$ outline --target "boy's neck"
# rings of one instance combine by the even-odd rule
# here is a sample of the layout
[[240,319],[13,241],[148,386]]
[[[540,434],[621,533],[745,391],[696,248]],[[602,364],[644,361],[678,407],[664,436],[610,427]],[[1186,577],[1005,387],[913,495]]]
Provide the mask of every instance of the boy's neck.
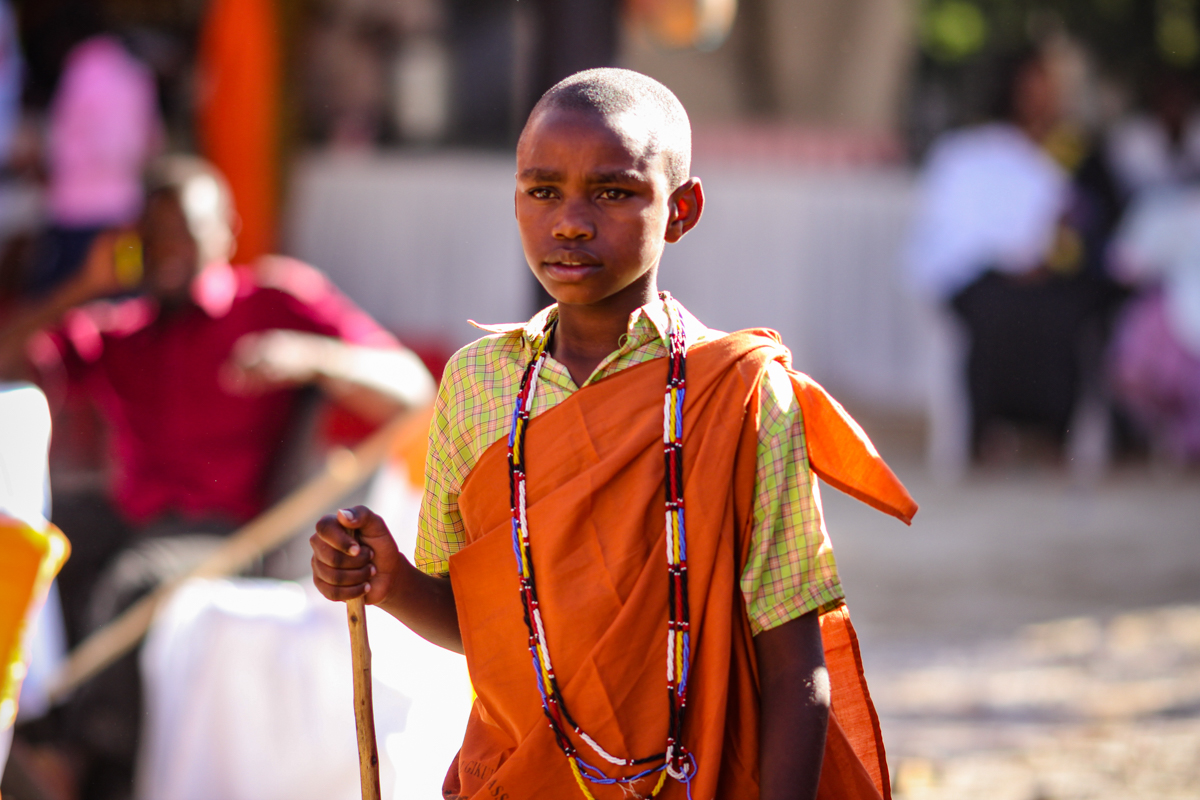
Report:
[[619,348],[621,337],[627,333],[629,317],[635,311],[658,297],[656,281],[651,281],[642,286],[633,285],[601,303],[593,305],[558,304],[558,320],[550,347],[551,356],[566,367],[576,385],[581,387],[606,357]]

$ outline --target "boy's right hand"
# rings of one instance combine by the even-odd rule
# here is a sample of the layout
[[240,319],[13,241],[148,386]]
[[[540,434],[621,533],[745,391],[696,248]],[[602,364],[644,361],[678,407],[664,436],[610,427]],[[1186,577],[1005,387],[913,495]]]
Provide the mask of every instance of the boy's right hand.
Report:
[[314,584],[323,596],[333,601],[345,601],[365,594],[367,604],[379,604],[389,596],[404,569],[411,566],[400,552],[384,521],[366,506],[356,506],[322,518],[316,525],[316,531],[309,540],[313,550],[312,567]]

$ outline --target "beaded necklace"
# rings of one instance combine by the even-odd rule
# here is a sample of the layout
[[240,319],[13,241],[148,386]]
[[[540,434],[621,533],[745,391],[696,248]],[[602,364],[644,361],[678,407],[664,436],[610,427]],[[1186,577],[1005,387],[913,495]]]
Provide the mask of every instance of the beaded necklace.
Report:
[[[513,547],[520,579],[520,591],[529,646],[543,709],[558,745],[567,758],[575,780],[587,800],[595,800],[587,783],[627,785],[656,772],[660,775],[650,797],[658,795],[669,776],[685,785],[690,800],[691,781],[696,769],[695,759],[681,741],[690,665],[690,646],[683,485],[683,409],[685,393],[686,339],[679,307],[671,297],[663,295],[668,315],[668,373],[664,400],[665,516],[665,537],[669,595],[667,634],[666,676],[669,704],[669,724],[664,752],[641,758],[622,758],[610,754],[575,722],[567,708],[556,679],[538,601],[526,511],[526,482],[525,437],[540,372],[547,358],[546,347],[555,323],[546,328],[522,377],[512,417],[508,448]],[[601,758],[616,766],[644,768],[634,775],[614,778],[584,761],[568,735],[569,729]]]

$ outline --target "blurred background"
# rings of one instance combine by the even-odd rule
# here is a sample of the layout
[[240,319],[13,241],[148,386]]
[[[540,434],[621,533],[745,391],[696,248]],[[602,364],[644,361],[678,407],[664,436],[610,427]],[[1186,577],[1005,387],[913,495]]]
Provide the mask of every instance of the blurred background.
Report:
[[[98,234],[137,221],[144,208],[140,174],[162,154],[197,154],[216,166],[233,192],[236,264],[264,265],[280,254],[317,267],[356,306],[416,354],[436,379],[450,353],[479,334],[468,322],[519,322],[549,302],[526,268],[512,216],[513,147],[529,109],[548,86],[579,69],[613,64],[645,72],[668,85],[687,107],[694,128],[694,168],[708,196],[703,223],[664,256],[660,282],[711,327],[778,329],[800,369],[824,384],[857,416],[923,508],[908,531],[828,489],[825,510],[883,726],[897,798],[1194,798],[1200,796],[1200,23],[1198,0],[16,0],[0,3],[0,331],[80,276]],[[286,796],[356,796],[354,769],[298,780],[324,746],[312,738],[284,747],[333,708],[349,710],[348,685],[325,692],[321,669],[298,666],[310,648],[341,649],[344,625],[297,585],[224,583],[176,599],[144,648],[139,764],[97,772],[95,751],[110,729],[72,736],[73,714],[32,696],[23,702],[3,791],[14,798],[283,797],[283,778],[270,781],[246,765],[285,760],[296,783]],[[438,728],[452,745],[463,703],[444,713],[430,694],[465,693],[465,669],[407,639],[373,616],[387,782],[398,799],[436,790],[447,759],[402,733]],[[42,371],[55,422],[47,465],[55,519],[74,542],[87,540],[89,516],[57,511],[118,481],[122,457],[99,399]],[[291,422],[287,439],[309,466],[362,441],[379,422],[332,394]],[[389,503],[397,538],[412,535],[418,479],[394,453],[367,491]],[[304,581],[304,538],[257,574]],[[42,658],[45,671],[90,629],[75,628],[68,622]],[[202,618],[213,648],[212,665],[180,650]],[[227,737],[241,756],[198,750],[203,739]],[[260,678],[221,682],[231,663]],[[302,695],[316,711],[287,717]],[[237,702],[238,691],[282,694]],[[320,668],[349,678],[337,658]],[[299,675],[286,691],[272,675]]]

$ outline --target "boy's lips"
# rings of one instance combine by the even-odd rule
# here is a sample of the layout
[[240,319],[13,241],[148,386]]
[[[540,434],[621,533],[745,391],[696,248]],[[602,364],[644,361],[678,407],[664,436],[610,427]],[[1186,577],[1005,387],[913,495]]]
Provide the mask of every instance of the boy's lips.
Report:
[[542,261],[545,271],[556,280],[569,282],[581,278],[602,266],[602,261],[587,251],[560,250],[551,253]]

